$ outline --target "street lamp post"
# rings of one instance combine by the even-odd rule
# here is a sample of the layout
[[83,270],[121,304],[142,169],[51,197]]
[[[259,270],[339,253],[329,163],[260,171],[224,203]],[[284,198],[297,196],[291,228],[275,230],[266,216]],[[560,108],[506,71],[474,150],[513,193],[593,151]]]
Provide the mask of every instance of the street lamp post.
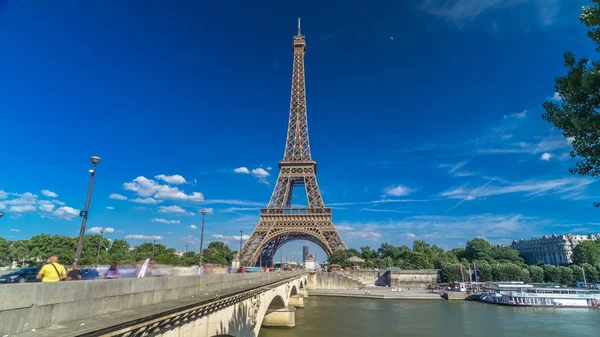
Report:
[[78,263],[80,259],[82,250],[83,242],[87,220],[93,185],[95,174],[96,169],[96,165],[101,161],[101,157],[95,155],[90,157],[90,161],[92,162],[93,166],[89,171],[91,174],[89,186],[84,210],[80,214],[82,220],[76,253],[74,263]]
[[95,269],[98,269],[99,260],[99,256],[101,248],[103,235],[104,231],[104,229],[103,227],[100,231],[100,236],[98,244],[97,258],[96,259]]
[[201,231],[200,245],[199,260],[199,273],[202,266],[202,260],[203,242],[204,224],[205,214],[206,216],[207,212],[204,208],[201,212],[202,216]]
[[1,219],[4,215],[4,212],[0,212],[0,217]]
[[153,242],[153,246],[152,257],[154,260],[155,253],[155,249],[156,241],[158,240],[154,239],[151,241]]
[[240,229],[240,246],[239,253],[238,253],[240,261],[240,266],[241,264],[242,255],[241,257],[242,250],[242,237],[243,229]]

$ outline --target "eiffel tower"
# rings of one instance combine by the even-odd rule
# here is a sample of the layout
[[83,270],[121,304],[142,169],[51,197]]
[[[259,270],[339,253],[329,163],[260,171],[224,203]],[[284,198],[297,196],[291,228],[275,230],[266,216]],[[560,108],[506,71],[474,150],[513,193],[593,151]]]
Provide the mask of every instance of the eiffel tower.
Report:
[[[272,265],[274,255],[281,246],[291,241],[298,240],[305,240],[313,242],[319,246],[329,255],[334,251],[347,249],[342,239],[333,224],[331,208],[325,207],[316,179],[316,162],[312,160],[309,142],[306,105],[304,59],[306,48],[305,38],[301,33],[299,17],[297,35],[293,37],[293,49],[294,53],[290,110],[286,145],[283,160],[279,162],[280,173],[268,206],[260,210],[259,223],[242,249],[240,256],[242,265],[251,266],[260,264],[264,266]],[[308,208],[292,207],[292,193],[295,186],[304,186],[308,202]]]

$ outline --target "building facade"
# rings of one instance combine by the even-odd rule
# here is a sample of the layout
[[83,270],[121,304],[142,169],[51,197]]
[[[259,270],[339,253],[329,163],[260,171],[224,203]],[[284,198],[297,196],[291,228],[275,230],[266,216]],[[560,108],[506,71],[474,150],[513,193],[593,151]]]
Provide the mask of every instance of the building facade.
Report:
[[557,235],[553,234],[552,236],[544,236],[540,238],[535,238],[528,240],[514,240],[510,246],[514,249],[519,250],[522,255],[525,259],[526,263],[533,264],[540,262],[555,265],[562,265],[572,263],[573,248],[583,241],[600,239],[600,234],[596,235],[591,234],[583,235],[575,235],[571,234]]

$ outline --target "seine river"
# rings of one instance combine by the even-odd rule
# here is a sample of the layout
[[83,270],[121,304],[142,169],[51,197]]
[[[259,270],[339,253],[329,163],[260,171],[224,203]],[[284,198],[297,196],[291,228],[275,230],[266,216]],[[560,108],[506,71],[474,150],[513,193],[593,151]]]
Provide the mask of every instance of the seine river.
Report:
[[498,306],[477,302],[437,300],[387,300],[309,296],[305,302],[305,308],[296,309],[296,327],[289,329],[262,328],[258,337],[312,337],[325,336],[329,337],[368,336],[378,337],[393,336],[434,337],[534,337],[538,336],[549,337],[584,337],[600,336],[600,310],[587,309],[519,308]]

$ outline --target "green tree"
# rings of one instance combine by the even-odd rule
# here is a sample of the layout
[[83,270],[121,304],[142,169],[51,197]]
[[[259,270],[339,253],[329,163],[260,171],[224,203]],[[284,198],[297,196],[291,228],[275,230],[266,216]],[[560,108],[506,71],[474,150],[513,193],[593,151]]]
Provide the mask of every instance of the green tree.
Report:
[[508,246],[501,246],[497,247],[492,247],[492,256],[495,261],[500,262],[506,262],[523,263],[524,259],[520,255],[519,251],[512,248]]
[[574,283],[574,278],[573,271],[571,268],[563,266],[559,266],[558,268],[559,274],[559,283],[563,284],[564,285],[570,285]]
[[[547,101],[542,104],[547,113],[541,115],[543,119],[554,124],[557,128],[562,130],[564,136],[572,139],[573,151],[569,152],[572,157],[577,156],[581,158],[574,168],[568,169],[572,174],[589,175],[595,177],[600,175],[600,62],[592,62],[586,57],[578,59],[571,51],[564,54],[564,63],[568,70],[567,76],[560,76],[555,79],[555,92],[563,99],[559,102]],[[594,6],[584,6],[579,20],[589,28],[588,35],[597,45],[596,51],[600,51],[600,0],[593,0]],[[596,202],[596,207],[600,207],[600,203]]]
[[203,250],[203,254],[202,258],[204,263],[209,263],[225,265],[230,265],[234,257],[234,255],[230,248],[222,242],[216,241],[210,243],[207,248]]
[[469,261],[478,260],[492,260],[492,247],[490,243],[484,239],[480,238],[475,238],[467,242],[465,250],[465,256]]
[[409,261],[405,261],[406,265],[406,269],[433,269],[434,265],[430,262],[429,258],[425,253],[419,252],[413,252],[410,256],[408,260]]
[[346,250],[337,250],[339,251],[335,251],[329,256],[329,260],[330,264],[337,264],[343,267],[347,266],[346,260],[352,256],[350,252]]
[[108,258],[108,254],[107,249],[110,245],[110,241],[105,237],[98,234],[93,234],[84,236],[82,253],[80,260],[80,265],[85,266],[94,266],[98,252],[98,246],[101,240],[101,246],[99,263],[107,263]]
[[11,261],[15,261],[21,264],[21,267],[24,267],[26,262],[31,259],[31,252],[29,242],[28,240],[19,240],[11,242],[8,250],[9,252],[9,257]]
[[0,237],[0,266],[6,266],[10,265],[11,262],[9,256],[9,249],[10,245],[8,241],[2,237]]
[[550,283],[560,283],[561,281],[561,275],[559,270],[557,266],[551,265],[545,265],[543,266],[544,272],[544,281]]
[[456,257],[459,261],[466,258],[465,252],[465,248],[455,248],[451,250],[451,251]]
[[373,250],[372,250],[370,246],[362,246],[364,247],[360,247],[361,251],[361,257],[367,261],[377,258],[377,252]]
[[586,263],[594,265],[600,264],[600,240],[590,240],[579,243],[573,250],[573,263],[580,265]]
[[595,267],[590,264],[586,264],[588,263],[582,265],[585,271],[586,276],[586,280],[589,282],[597,282],[600,280],[598,271]]
[[189,251],[182,254],[182,264],[186,266],[190,266],[198,264],[199,260],[199,256],[193,251]]
[[528,271],[530,276],[531,282],[536,283],[543,283],[544,281],[544,269],[541,267],[533,265],[528,265],[527,268]]
[[172,251],[166,251],[156,257],[156,262],[159,264],[168,265],[172,266],[179,265],[181,261],[179,256],[178,256]]
[[117,239],[113,241],[108,250],[108,263],[115,262],[119,264],[130,263],[134,262],[130,255],[129,248],[131,247],[127,241],[121,239]]
[[[462,276],[460,270],[460,265],[457,263],[444,263],[441,267],[441,276],[442,282],[448,283],[462,281]],[[468,276],[465,268],[463,272],[468,282]]]

